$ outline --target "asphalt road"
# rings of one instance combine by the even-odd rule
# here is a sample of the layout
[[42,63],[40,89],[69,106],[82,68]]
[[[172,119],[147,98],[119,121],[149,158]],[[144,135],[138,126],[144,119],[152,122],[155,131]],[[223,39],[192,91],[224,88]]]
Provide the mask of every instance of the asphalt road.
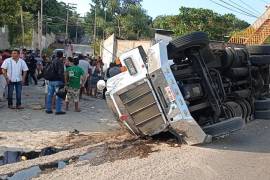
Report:
[[[40,86],[42,83],[41,81],[39,86],[24,86],[22,96],[22,103],[25,109],[21,110],[11,110],[7,108],[7,101],[3,102],[0,102],[0,156],[5,150],[22,149],[24,145],[26,150],[27,149],[37,146],[39,142],[45,142],[50,139],[46,137],[57,137],[57,132],[60,136],[64,136],[63,133],[67,132],[71,132],[75,129],[81,132],[105,132],[112,131],[120,127],[119,126],[112,116],[111,113],[107,107],[105,100],[84,96],[80,103],[81,108],[81,112],[74,112],[74,103],[70,104],[69,110],[66,115],[58,116],[53,114],[49,115],[45,113],[44,104],[45,93],[44,92],[44,87]],[[29,138],[35,138],[31,143],[29,143]],[[36,145],[33,144],[29,146],[32,142],[36,141]]]
[[243,130],[234,133],[227,137],[215,140],[210,144],[202,146],[202,147],[206,148],[219,149],[235,151],[249,152],[266,153],[270,153],[270,120],[254,120],[246,125]]
[[[75,129],[82,131],[88,131],[92,132],[103,131],[109,131],[119,126],[113,118],[108,108],[107,108],[105,100],[101,99],[92,98],[84,95],[80,103],[81,108],[81,112],[74,112],[74,105],[72,102],[69,107],[70,111],[66,112],[66,115],[59,116],[46,114],[44,108],[44,100],[45,96],[44,89],[46,87],[36,86],[23,86],[22,101],[25,110],[11,110],[7,108],[7,102],[0,102],[0,131],[39,131],[43,130],[52,131],[71,131]],[[63,103],[62,109],[64,110],[65,106]]]

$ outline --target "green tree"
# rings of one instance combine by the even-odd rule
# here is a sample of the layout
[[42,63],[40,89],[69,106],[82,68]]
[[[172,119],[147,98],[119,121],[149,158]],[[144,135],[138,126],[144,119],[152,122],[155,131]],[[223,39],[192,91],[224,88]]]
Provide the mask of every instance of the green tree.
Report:
[[[37,32],[37,28],[38,22],[37,24],[38,11],[40,11],[40,0],[0,0],[0,26],[7,25],[9,29],[9,38],[11,45],[18,46],[22,45],[22,38],[20,14],[20,6],[22,6],[26,39],[29,46],[31,43],[30,37],[34,28]],[[70,17],[69,24],[69,37],[75,39],[77,30],[79,39],[84,33],[83,29],[79,27],[76,27],[78,19],[78,14],[71,9],[67,9],[67,5],[65,3],[59,2],[56,0],[44,0],[43,25],[43,33],[48,32],[52,32],[56,34],[61,33],[65,33],[66,25],[66,16],[68,11]]]
[[153,22],[153,26],[156,28],[169,30],[173,30],[179,23],[179,17],[174,15],[169,15],[171,16],[167,15],[169,16],[160,15],[155,18]]
[[143,9],[142,9],[140,5],[133,4],[127,7],[127,13],[126,15],[122,17],[121,26],[122,24],[122,33],[124,34],[121,36],[127,39],[134,39],[147,38],[151,36],[151,31],[150,26],[152,21],[151,17],[146,15],[146,11]]
[[208,9],[196,8],[191,8],[181,7],[179,10],[179,14],[174,16],[158,16],[153,22],[153,26],[156,28],[160,28],[164,29],[173,30],[176,36],[186,34],[195,31],[203,31],[208,33],[210,38],[214,40],[226,40],[225,37],[230,35],[234,32],[239,31],[248,27],[249,25],[248,23],[235,17],[233,14],[229,14],[221,15],[213,11]]
[[95,11],[96,13],[96,18],[97,30],[96,34],[97,39],[102,39],[110,34],[114,33],[120,37],[120,38],[131,39],[148,38],[151,33],[151,18],[147,15],[145,10],[141,7],[141,0],[93,0],[92,2],[91,8],[87,15],[85,19],[85,29],[90,35],[94,35]]

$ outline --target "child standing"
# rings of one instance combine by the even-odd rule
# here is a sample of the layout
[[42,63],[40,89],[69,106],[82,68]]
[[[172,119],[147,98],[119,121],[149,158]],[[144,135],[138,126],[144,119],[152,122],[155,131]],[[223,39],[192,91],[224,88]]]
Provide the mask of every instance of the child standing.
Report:
[[75,110],[76,112],[80,112],[79,103],[79,98],[81,83],[80,85],[81,79],[82,77],[83,79],[84,72],[82,68],[78,67],[79,61],[78,59],[74,59],[70,58],[70,64],[71,66],[66,69],[65,74],[65,83],[67,88],[66,105],[66,110],[68,110],[70,100],[73,100],[75,104]]

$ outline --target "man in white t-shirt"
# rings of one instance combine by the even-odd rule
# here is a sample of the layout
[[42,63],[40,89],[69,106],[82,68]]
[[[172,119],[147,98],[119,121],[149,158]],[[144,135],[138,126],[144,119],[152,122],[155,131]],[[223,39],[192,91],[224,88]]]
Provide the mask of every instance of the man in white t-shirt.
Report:
[[[3,63],[1,67],[4,75],[6,79],[6,81],[8,85],[8,107],[11,109],[15,109],[15,108],[19,109],[23,109],[23,107],[21,105],[21,98],[22,86],[25,82],[26,77],[28,69],[28,68],[24,60],[20,59],[20,51],[18,50],[13,50],[11,56],[11,58],[6,59]],[[16,107],[13,106],[13,94],[14,88],[15,86],[16,94]]]

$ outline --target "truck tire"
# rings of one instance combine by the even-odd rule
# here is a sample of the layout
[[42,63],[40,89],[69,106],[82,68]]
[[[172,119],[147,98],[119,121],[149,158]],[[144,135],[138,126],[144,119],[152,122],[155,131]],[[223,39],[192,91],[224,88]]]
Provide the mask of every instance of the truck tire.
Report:
[[261,99],[255,100],[255,110],[270,110],[270,99],[268,98],[264,98],[266,99]]
[[203,129],[205,133],[214,137],[216,137],[229,134],[230,133],[238,130],[242,128],[244,125],[245,120],[240,117],[234,117],[215,124],[203,127]]
[[222,58],[222,66],[224,70],[226,70],[232,66],[233,64],[233,62],[235,58],[235,52],[233,48],[231,47],[226,47],[225,52],[226,52]]
[[254,112],[252,107],[249,101],[248,101],[244,99],[243,101],[245,104],[247,108],[248,119],[247,117],[246,122],[248,122],[252,120],[253,118],[252,119],[253,112]]
[[241,106],[242,112],[242,118],[245,119],[245,122],[248,122],[248,118],[249,116],[248,112],[248,108],[245,103],[245,102],[242,101],[244,100],[238,100],[237,103]]
[[261,111],[258,110],[256,111],[255,112],[255,119],[263,119],[270,120],[270,110],[259,110]]
[[180,52],[192,47],[197,47],[202,48],[208,45],[209,43],[209,39],[207,34],[203,32],[195,32],[193,33],[179,37],[173,40],[169,43],[167,47],[168,55],[169,59],[172,59],[177,58],[177,54]]
[[242,117],[243,115],[243,111],[240,105],[241,104],[237,104],[239,103],[232,101],[228,101],[230,102],[226,102],[224,105],[228,107],[233,113],[233,117]]
[[250,62],[254,65],[263,65],[270,64],[270,55],[252,55],[250,58]]
[[252,55],[270,55],[270,46],[268,45],[262,45],[260,46],[248,46],[247,49],[248,47],[248,52]]

